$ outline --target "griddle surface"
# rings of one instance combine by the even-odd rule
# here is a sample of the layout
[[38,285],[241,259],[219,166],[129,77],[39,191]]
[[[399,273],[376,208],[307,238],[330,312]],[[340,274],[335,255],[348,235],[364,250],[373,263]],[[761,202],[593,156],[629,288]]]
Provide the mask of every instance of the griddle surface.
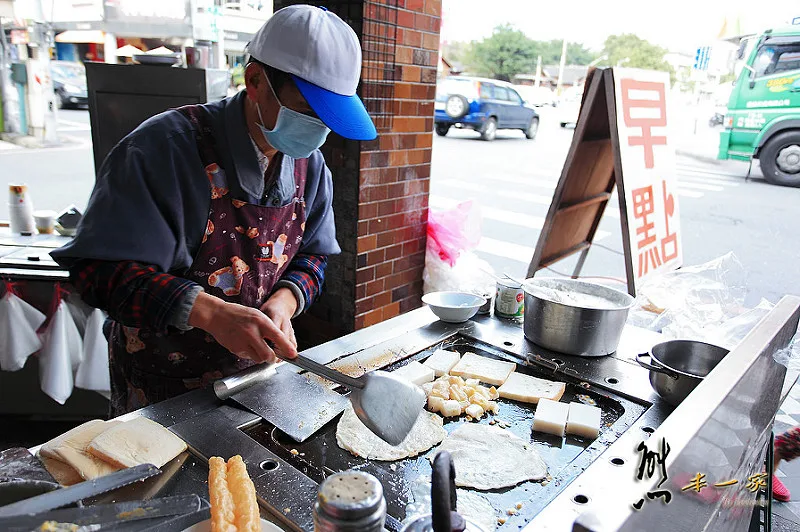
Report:
[[[491,419],[501,420],[509,424],[508,430],[532,444],[548,466],[549,481],[523,483],[511,488],[487,491],[475,491],[489,500],[497,512],[508,519],[505,529],[526,524],[629,427],[641,416],[649,405],[637,403],[595,386],[539,366],[522,364],[518,358],[494,346],[458,335],[384,368],[391,372],[413,360],[422,362],[437,349],[443,348],[457,351],[462,354],[469,351],[485,357],[516,362],[518,372],[542,378],[566,382],[567,386],[561,402],[579,401],[577,394],[592,398],[602,410],[602,424],[599,437],[594,441],[573,437],[560,438],[530,431],[536,405],[499,399],[500,410],[497,416],[485,416],[479,423],[488,424]],[[361,470],[375,475],[384,485],[388,514],[400,520],[404,519],[414,483],[422,477],[430,479],[431,469],[429,460],[436,451],[436,447],[419,456],[392,462],[369,461],[356,457],[339,447],[336,441],[337,418],[304,443],[298,444],[268,423],[263,423],[245,431],[253,438],[317,482],[334,473],[351,469]],[[462,418],[446,418],[444,428],[450,433],[467,421]],[[506,511],[519,503],[523,504],[517,515],[507,516]],[[487,462],[493,458],[486,455]]]

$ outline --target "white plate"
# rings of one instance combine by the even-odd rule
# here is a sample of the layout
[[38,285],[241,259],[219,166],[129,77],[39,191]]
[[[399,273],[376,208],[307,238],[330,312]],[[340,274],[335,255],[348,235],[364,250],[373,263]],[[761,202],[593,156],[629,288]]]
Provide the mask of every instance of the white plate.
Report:
[[[183,532],[210,532],[211,528],[209,519],[196,524],[190,527],[183,530]],[[262,532],[283,532],[283,530],[276,525],[262,518],[261,521],[261,528]]]

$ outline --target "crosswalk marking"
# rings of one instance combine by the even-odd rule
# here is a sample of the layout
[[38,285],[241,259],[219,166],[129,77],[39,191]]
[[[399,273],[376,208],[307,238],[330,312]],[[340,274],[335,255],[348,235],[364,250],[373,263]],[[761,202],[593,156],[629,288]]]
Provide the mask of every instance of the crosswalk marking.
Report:
[[724,187],[716,185],[711,185],[707,184],[688,181],[679,178],[677,182],[680,189],[692,189],[708,191],[719,192],[723,191]]

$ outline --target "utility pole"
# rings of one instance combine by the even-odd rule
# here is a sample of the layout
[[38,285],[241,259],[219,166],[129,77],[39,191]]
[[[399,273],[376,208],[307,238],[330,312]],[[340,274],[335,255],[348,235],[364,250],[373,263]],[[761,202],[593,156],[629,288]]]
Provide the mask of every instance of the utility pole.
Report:
[[537,90],[540,86],[541,81],[542,65],[542,57],[540,54],[537,58],[537,62],[535,74],[535,78],[534,85]]
[[559,97],[561,95],[562,83],[566,60],[567,50],[567,42],[565,38],[562,43],[562,49],[559,67],[559,70],[557,84],[556,93]]

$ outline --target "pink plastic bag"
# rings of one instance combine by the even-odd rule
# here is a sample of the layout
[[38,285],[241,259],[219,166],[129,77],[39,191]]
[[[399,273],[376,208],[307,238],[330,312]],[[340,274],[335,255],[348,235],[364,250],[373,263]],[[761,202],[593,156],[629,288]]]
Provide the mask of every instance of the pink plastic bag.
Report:
[[480,216],[472,201],[466,201],[458,205],[453,210],[437,212],[429,211],[427,233],[429,251],[438,254],[439,258],[450,266],[454,266],[462,251],[472,249],[479,243],[481,235],[480,230]]

